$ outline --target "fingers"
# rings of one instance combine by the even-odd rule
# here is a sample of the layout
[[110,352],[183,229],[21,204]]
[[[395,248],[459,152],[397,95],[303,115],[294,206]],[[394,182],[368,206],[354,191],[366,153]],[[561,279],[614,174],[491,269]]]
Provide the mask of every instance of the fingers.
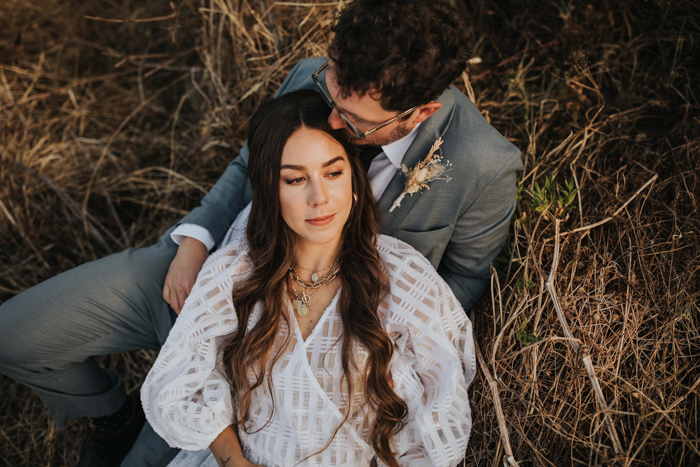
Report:
[[176,286],[177,292],[177,301],[179,305],[180,311],[184,306],[186,300],[189,296],[194,285],[195,279],[193,278],[183,278],[178,281]]
[[164,285],[163,290],[162,297],[166,303],[172,307],[171,298],[171,290],[168,284],[168,281],[169,277],[166,277],[166,281]]
[[201,242],[185,237],[179,247],[178,252],[172,262],[165,280],[163,291],[163,298],[171,307],[175,312],[179,315],[196,281],[198,275],[208,255],[207,249]]
[[176,289],[172,289],[171,292],[171,299],[170,304],[174,311],[179,315],[181,311],[184,304],[184,300],[181,300],[180,296]]
[[188,293],[185,293],[185,292],[181,285],[178,289],[177,295],[178,313],[181,311],[184,306]]
[[178,296],[176,291],[173,287],[173,289],[171,289],[170,300],[169,302],[168,302],[173,310],[179,315],[181,311],[181,308]]
[[190,282],[177,282],[170,287],[167,282],[164,286],[163,295],[164,300],[172,307],[178,316],[185,304],[185,302],[191,291],[193,286]]
[[173,281],[169,273],[164,284],[162,297],[171,307],[175,312],[179,315],[184,304],[184,300],[186,296],[181,299],[180,295],[177,291],[177,287],[171,284]]

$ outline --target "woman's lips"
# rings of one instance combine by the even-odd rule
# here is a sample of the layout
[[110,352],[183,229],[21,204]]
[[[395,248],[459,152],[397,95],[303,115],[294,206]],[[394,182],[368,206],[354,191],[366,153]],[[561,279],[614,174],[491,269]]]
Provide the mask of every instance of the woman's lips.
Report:
[[314,226],[323,226],[328,224],[334,219],[335,215],[336,214],[332,214],[332,215],[311,219],[307,219],[306,222],[307,222]]

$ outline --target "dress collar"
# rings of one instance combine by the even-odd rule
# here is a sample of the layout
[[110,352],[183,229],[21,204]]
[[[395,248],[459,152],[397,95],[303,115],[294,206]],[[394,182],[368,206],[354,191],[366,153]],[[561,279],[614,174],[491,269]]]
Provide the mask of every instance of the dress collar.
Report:
[[396,168],[400,168],[404,156],[415,139],[422,123],[418,123],[409,134],[400,139],[382,147],[383,151],[387,157]]

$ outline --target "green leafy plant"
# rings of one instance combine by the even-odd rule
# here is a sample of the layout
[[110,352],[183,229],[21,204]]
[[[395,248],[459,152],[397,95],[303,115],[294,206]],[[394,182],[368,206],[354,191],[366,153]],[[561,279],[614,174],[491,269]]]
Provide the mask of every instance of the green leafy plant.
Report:
[[522,182],[519,182],[517,186],[516,198],[516,202],[519,206],[522,199],[522,194],[524,190],[524,186]]
[[516,285],[517,289],[520,294],[527,290],[531,289],[531,288],[535,287],[535,282],[530,278],[525,276],[521,276]]
[[542,338],[535,335],[527,332],[526,329],[528,322],[526,318],[521,324],[520,329],[516,331],[515,336],[522,346],[530,345],[540,341]]
[[573,207],[573,203],[579,190],[577,189],[572,181],[565,181],[563,185],[556,183],[552,174],[546,177],[542,186],[535,182],[531,190],[528,191],[532,199],[528,206],[538,212],[543,212],[549,208],[549,213],[554,217],[558,218],[562,216]]

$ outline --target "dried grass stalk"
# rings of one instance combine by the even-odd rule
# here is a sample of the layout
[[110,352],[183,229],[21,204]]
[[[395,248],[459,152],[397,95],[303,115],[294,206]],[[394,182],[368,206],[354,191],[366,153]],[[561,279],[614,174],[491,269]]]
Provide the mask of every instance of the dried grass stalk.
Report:
[[560,219],[555,219],[555,234],[554,257],[546,286],[552,300],[553,305],[560,323],[565,335],[569,340],[569,344],[575,354],[580,355],[589,378],[598,402],[603,413],[604,419],[610,435],[616,455],[623,454],[623,449],[613,422],[609,407],[602,392],[589,352],[586,346],[580,346],[574,337],[569,327],[563,311],[561,308],[555,288],[555,276],[559,261],[559,227]]
[[[672,466],[700,464],[700,408],[700,235],[700,130],[697,91],[700,4],[688,0],[645,2],[545,2],[523,0],[517,9],[498,8],[498,2],[477,2],[464,9],[476,46],[468,71],[455,82],[493,126],[526,152],[512,233],[503,252],[509,267],[492,274],[492,294],[474,310],[473,321],[483,375],[471,387],[473,431],[463,465],[497,466],[511,458],[520,465],[553,466],[585,465]],[[259,104],[272,96],[294,64],[306,57],[325,55],[334,16],[347,1],[290,1],[184,0],[172,3],[152,0],[127,3],[0,0],[0,302],[75,265],[127,248],[152,245],[165,230],[198,203],[242,146],[250,116]],[[0,462],[15,466],[75,465],[89,426],[83,419],[57,431],[41,401],[26,388],[0,375]],[[122,371],[129,389],[140,383],[153,361],[154,352],[134,352],[99,359],[101,364]],[[549,211],[537,210],[532,194],[550,175],[556,185],[571,180],[579,190],[568,207],[559,210],[557,196],[548,196]],[[553,277],[556,223],[552,214],[558,210],[559,241]],[[576,340],[562,335],[563,322],[575,332]]]

